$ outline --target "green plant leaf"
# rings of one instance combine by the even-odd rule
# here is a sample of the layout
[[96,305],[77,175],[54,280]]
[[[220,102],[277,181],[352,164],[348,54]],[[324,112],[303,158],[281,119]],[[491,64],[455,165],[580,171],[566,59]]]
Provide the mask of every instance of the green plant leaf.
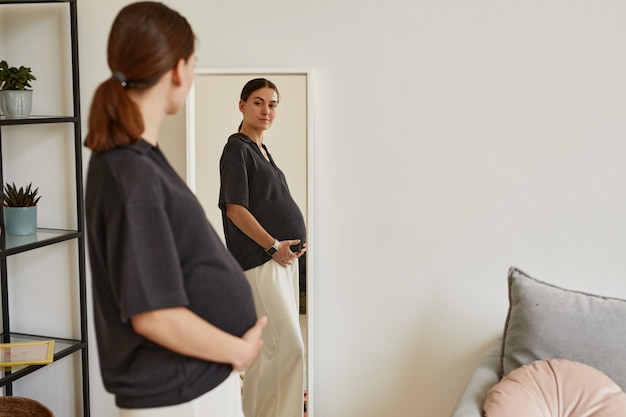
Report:
[[36,80],[35,76],[33,75],[30,67],[20,66],[19,68],[15,67],[10,67],[7,62],[4,60],[0,62],[0,90],[26,90],[31,88],[30,81]]
[[36,206],[42,196],[37,196],[38,192],[38,188],[32,189],[32,182],[25,188],[22,186],[18,189],[14,182],[10,184],[7,182],[3,187],[1,195],[2,201],[2,205],[6,207],[27,207]]

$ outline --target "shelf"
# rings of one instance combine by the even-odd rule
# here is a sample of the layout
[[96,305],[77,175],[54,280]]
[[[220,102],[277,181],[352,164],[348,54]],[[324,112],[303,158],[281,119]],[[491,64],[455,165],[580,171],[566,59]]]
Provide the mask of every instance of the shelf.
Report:
[[76,0],[0,0],[0,4],[25,4],[46,3],[66,3],[73,2]]
[[32,115],[27,118],[8,118],[5,116],[0,116],[0,125],[21,125],[34,124],[57,123],[79,123],[79,117],[67,116],[48,116]]
[[[69,33],[69,44],[64,43],[64,28],[50,28],[55,39],[59,34],[60,53],[68,46],[71,58],[57,63],[56,70],[52,67],[52,73],[65,74],[71,68],[71,83],[66,90],[72,96],[71,108],[56,106],[42,112],[48,114],[33,114],[26,118],[17,119],[0,116],[0,184],[4,183],[6,173],[2,153],[4,134],[8,133],[7,139],[12,142],[14,137],[29,136],[33,129],[27,126],[45,125],[39,129],[52,129],[57,133],[73,139],[73,150],[67,152],[67,163],[73,156],[75,198],[66,199],[68,203],[76,202],[75,221],[67,226],[75,230],[66,230],[50,228],[38,228],[35,234],[26,236],[7,235],[0,218],[0,307],[2,343],[55,340],[54,362],[70,355],[79,355],[72,358],[80,362],[80,375],[76,373],[71,383],[57,381],[82,398],[82,413],[72,413],[82,417],[90,417],[89,372],[88,355],[86,257],[83,194],[82,145],[78,45],[78,25],[77,0],[0,0],[0,6],[7,5],[7,17],[19,20],[14,22],[16,27],[26,9],[35,8],[47,15],[47,10],[59,13],[60,22],[67,22]],[[64,242],[70,243],[59,247],[69,253],[76,249],[76,262],[78,277],[70,282],[61,274],[51,274],[68,285],[77,285],[76,299],[71,304],[76,304],[67,318],[71,323],[80,325],[80,332],[72,335],[80,340],[13,333],[10,303],[29,308],[27,297],[16,299],[8,293],[13,273],[10,269],[20,266],[20,262],[9,262],[9,256]],[[49,365],[46,364],[24,366],[0,367],[0,395],[13,396],[13,384],[22,377],[37,378],[37,370]],[[19,47],[18,38],[11,39],[14,30],[0,31],[0,36],[7,35],[7,45]],[[30,26],[22,30],[40,29],[29,19],[25,19]],[[37,262],[37,253],[29,254],[29,261]],[[41,151],[36,156],[43,158],[49,158]],[[56,261],[65,262],[64,258],[55,256]],[[46,368],[47,373],[56,373],[54,369]],[[37,5],[46,5],[43,9],[38,9]],[[37,320],[36,316],[28,320]],[[56,296],[54,291],[50,296]],[[44,62],[40,56],[39,61]]]
[[23,252],[33,249],[80,237],[83,233],[73,230],[50,229],[42,228],[38,228],[36,234],[22,236],[3,234],[0,237],[0,257],[4,257]]
[[[2,343],[14,343],[53,340],[55,341],[55,350],[53,363],[67,356],[84,348],[86,344],[78,340],[40,336],[17,333],[2,333]],[[31,365],[29,366],[22,366],[6,367],[0,368],[0,387],[4,386],[47,365]]]

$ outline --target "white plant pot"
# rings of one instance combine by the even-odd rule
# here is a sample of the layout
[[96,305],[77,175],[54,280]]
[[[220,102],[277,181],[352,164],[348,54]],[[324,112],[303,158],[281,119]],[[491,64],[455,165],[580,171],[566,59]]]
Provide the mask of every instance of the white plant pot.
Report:
[[0,106],[3,114],[8,118],[26,118],[30,115],[32,108],[32,100],[33,90],[0,90]]

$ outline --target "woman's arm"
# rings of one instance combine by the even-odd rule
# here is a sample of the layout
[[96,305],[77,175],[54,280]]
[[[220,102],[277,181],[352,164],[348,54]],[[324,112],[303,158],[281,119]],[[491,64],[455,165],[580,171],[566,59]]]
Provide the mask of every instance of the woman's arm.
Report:
[[[267,232],[252,214],[243,205],[226,203],[226,214],[231,221],[245,234],[257,243],[263,250],[273,246],[275,238]],[[291,251],[290,246],[299,244],[301,240],[285,240],[280,242],[279,249],[272,257],[275,261],[282,265],[290,264],[299,256],[304,253],[306,246],[297,254]]]
[[235,336],[216,327],[185,307],[160,309],[138,314],[131,318],[131,324],[135,332],[145,337],[155,343],[180,354],[204,360],[232,365],[235,371],[242,371],[249,367],[256,359],[263,344],[261,336],[267,321],[266,317],[259,318],[255,324],[241,338]]

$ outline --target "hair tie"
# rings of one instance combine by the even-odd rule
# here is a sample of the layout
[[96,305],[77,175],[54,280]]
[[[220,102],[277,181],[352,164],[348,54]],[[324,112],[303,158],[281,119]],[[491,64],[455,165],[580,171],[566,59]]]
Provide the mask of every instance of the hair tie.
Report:
[[122,87],[126,87],[127,85],[127,81],[125,77],[121,72],[115,71],[112,74],[114,78],[115,78],[121,83]]

